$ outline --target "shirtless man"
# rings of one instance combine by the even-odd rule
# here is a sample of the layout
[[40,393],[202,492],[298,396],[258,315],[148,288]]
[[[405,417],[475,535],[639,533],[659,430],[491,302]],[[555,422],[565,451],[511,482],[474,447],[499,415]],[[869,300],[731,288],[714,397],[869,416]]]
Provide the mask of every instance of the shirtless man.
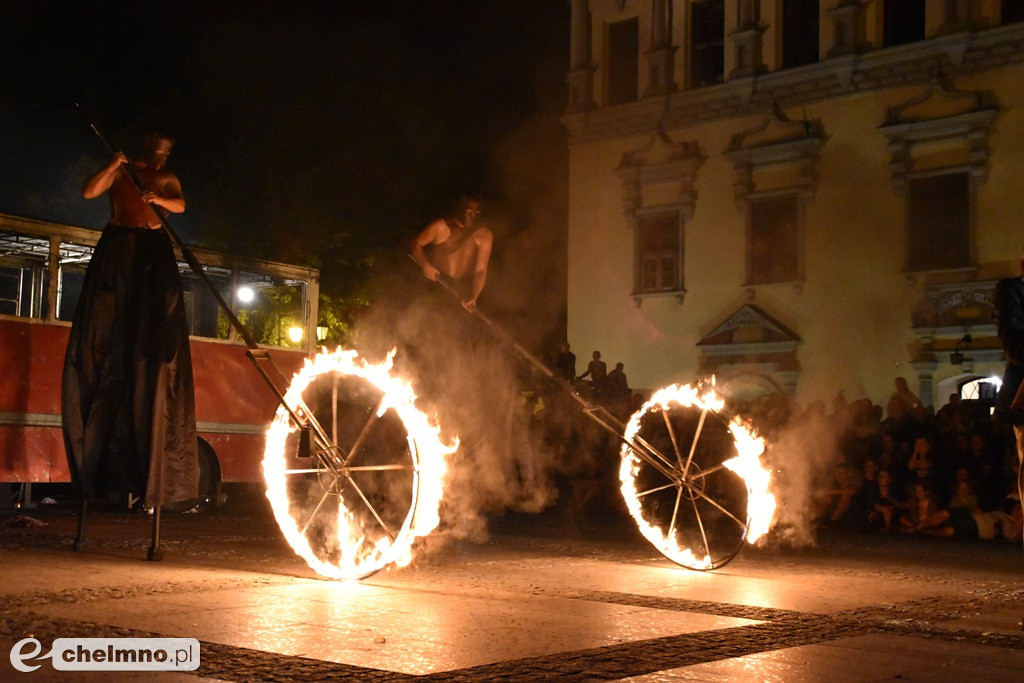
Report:
[[[141,159],[130,162],[122,152],[115,153],[110,162],[87,180],[84,184],[82,193],[84,198],[93,199],[108,191],[111,210],[110,223],[125,227],[144,227],[154,229],[162,226],[152,207],[161,207],[165,212],[182,213],[185,209],[185,202],[179,180],[174,174],[164,168],[174,143],[173,139],[158,133],[152,133],[147,137]],[[144,191],[141,195],[126,173],[121,170],[121,165],[132,163]]]
[[[469,296],[462,299],[462,305],[468,309],[473,309],[486,281],[488,264],[492,248],[493,236],[491,231],[483,226],[476,226],[476,220],[480,212],[480,200],[469,196],[463,196],[452,216],[435,220],[425,227],[413,241],[410,251],[412,256],[421,267],[426,277],[435,282],[441,273],[458,281],[473,275]],[[429,259],[424,249],[431,244]]]

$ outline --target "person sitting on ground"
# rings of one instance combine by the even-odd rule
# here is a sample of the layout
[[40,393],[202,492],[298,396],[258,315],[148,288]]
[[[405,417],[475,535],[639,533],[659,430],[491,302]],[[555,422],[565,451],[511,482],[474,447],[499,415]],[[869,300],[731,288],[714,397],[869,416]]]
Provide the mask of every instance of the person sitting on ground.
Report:
[[914,484],[914,495],[910,503],[910,507],[907,513],[900,518],[901,533],[913,534],[917,533],[935,536],[952,536],[954,532],[948,511],[940,508],[927,484],[920,481]]
[[[468,296],[462,296],[462,305],[468,309],[473,309],[485,285],[494,236],[489,228],[475,223],[481,212],[481,200],[469,195],[464,195],[460,199],[456,208],[449,217],[437,219],[426,226],[413,241],[410,248],[411,255],[421,267],[425,276],[435,282],[441,274],[460,282],[472,276]],[[429,258],[426,249],[429,245],[430,251]]]
[[844,463],[840,463],[835,468],[833,485],[826,491],[822,502],[821,515],[821,525],[825,527],[847,527],[854,523],[857,515],[852,505],[859,489],[851,469]]
[[912,452],[907,461],[907,468],[910,473],[911,483],[921,483],[930,484],[935,474],[935,462],[933,456],[931,439],[925,435],[919,435],[914,439]]
[[888,469],[880,468],[877,473],[876,479],[874,483],[865,487],[866,493],[864,507],[865,523],[866,529],[890,533],[892,529],[893,522],[898,512],[907,509],[906,503],[902,500],[898,493],[898,489],[894,486],[891,475]]

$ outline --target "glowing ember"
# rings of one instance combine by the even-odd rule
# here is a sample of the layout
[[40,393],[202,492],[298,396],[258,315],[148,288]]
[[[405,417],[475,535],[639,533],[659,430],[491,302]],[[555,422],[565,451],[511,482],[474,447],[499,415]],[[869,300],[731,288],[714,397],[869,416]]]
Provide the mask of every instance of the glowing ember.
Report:
[[[404,566],[411,561],[414,541],[434,530],[438,525],[444,478],[447,471],[446,456],[455,451],[458,445],[446,446],[440,440],[439,428],[414,406],[415,396],[409,384],[391,375],[393,352],[382,364],[371,364],[359,358],[355,351],[339,349],[333,352],[324,351],[307,362],[294,378],[285,395],[285,401],[301,416],[302,392],[319,376],[334,373],[363,380],[384,393],[376,417],[394,409],[405,428],[411,462],[374,468],[377,476],[386,476],[390,470],[411,476],[411,490],[404,495],[409,499],[409,508],[393,538],[385,532],[383,525],[360,523],[353,511],[365,503],[364,514],[370,504],[346,478],[359,468],[321,471],[318,483],[309,466],[304,469],[289,469],[286,444],[289,435],[297,431],[284,407],[279,408],[268,430],[263,465],[267,491],[277,523],[293,549],[319,574],[334,579],[362,578],[391,565]],[[337,500],[337,512],[321,524],[317,534],[306,532],[316,512],[289,498],[289,479],[304,476],[323,486],[316,491],[322,500]]]
[[[652,469],[671,474],[664,477],[665,484],[639,492],[637,478],[644,463],[633,448],[643,445],[637,441],[642,419],[647,413],[668,411],[671,404],[695,408],[706,413],[720,411],[725,404],[710,385],[707,389],[695,386],[672,385],[659,390],[629,421],[624,435],[626,440],[622,447],[620,473],[621,489],[628,509],[643,535],[664,555],[678,564],[695,569],[703,570],[716,568],[716,561],[705,551],[699,556],[689,548],[680,545],[678,536],[676,527],[681,502],[693,500],[708,504],[714,513],[730,514],[725,508],[713,502],[704,489],[710,476],[724,467],[734,472],[743,480],[747,494],[746,519],[734,518],[737,526],[743,525],[744,539],[753,544],[771,528],[777,503],[769,490],[771,473],[761,464],[760,457],[764,450],[764,442],[738,420],[733,420],[728,426],[739,455],[703,472],[687,462],[693,451],[690,444],[676,444],[673,436],[674,454],[662,454],[666,459]],[[669,522],[648,520],[642,504],[642,498],[661,489],[676,493],[675,509]],[[705,537],[702,547],[708,548],[708,538],[714,534],[714,527],[706,528],[698,514],[699,533]]]

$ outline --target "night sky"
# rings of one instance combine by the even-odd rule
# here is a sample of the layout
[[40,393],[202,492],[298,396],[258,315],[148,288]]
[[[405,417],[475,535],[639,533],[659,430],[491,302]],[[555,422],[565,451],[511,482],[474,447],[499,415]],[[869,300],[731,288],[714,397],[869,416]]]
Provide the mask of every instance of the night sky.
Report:
[[[569,6],[565,0],[487,0],[376,2],[180,2],[94,3],[0,0],[0,117],[3,163],[0,167],[0,212],[99,228],[108,216],[105,200],[81,200],[81,182],[108,159],[103,145],[87,126],[93,121],[114,148],[135,156],[147,129],[165,128],[179,139],[168,165],[181,178],[189,207],[171,222],[189,243],[322,267],[326,288],[357,290],[370,271],[402,249],[402,244],[465,189],[488,197],[497,237],[496,258],[500,264],[502,244],[533,231],[564,231],[565,133],[557,119],[565,109]],[[524,241],[548,252],[557,246],[549,239]]]

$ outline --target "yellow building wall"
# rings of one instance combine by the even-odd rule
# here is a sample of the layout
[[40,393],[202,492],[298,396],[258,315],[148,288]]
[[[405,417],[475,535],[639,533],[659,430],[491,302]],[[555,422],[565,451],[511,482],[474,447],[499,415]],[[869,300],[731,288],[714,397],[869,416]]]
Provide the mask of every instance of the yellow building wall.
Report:
[[[674,142],[696,141],[707,159],[696,174],[696,209],[684,229],[684,301],[680,304],[672,297],[645,299],[639,307],[633,301],[634,233],[623,215],[623,186],[615,171],[623,153],[643,147],[655,132],[573,143],[570,150],[568,302],[568,338],[582,364],[598,349],[609,366],[622,361],[632,386],[645,389],[697,379],[700,355],[695,344],[745,303],[752,303],[797,333],[802,341],[795,354],[800,366],[795,398],[799,401],[829,400],[841,389],[851,401],[864,396],[884,405],[896,376],[905,376],[914,388],[917,371],[911,364],[917,341],[911,326],[911,306],[921,293],[921,280],[905,275],[904,198],[897,195],[891,179],[889,143],[880,130],[888,109],[924,91],[925,85],[917,84],[814,102],[786,112],[791,119],[820,119],[829,138],[819,153],[816,193],[807,207],[803,236],[804,280],[801,284],[745,286],[746,221],[734,198],[735,167],[724,155],[732,135],[758,125],[764,113],[667,130]],[[1020,169],[1024,154],[1024,121],[1017,114],[1024,104],[1023,68],[1013,66],[955,79],[958,89],[994,92],[1000,113],[989,133],[988,178],[975,194],[973,243],[979,280],[1013,274],[1024,237],[1024,201]],[[965,371],[941,357],[934,373],[934,386]],[[972,367],[977,374],[1001,374],[1002,362],[992,361]],[[921,397],[940,406],[946,396]]]

